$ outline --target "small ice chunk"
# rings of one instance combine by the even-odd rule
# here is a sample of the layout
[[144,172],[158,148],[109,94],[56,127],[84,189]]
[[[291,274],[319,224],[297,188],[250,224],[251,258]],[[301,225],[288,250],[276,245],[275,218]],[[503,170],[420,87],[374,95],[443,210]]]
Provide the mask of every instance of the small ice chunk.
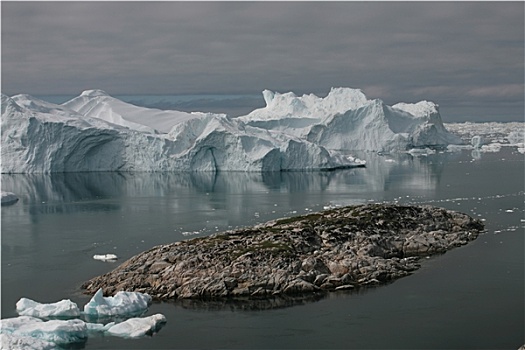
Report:
[[437,153],[434,150],[430,148],[413,148],[406,152],[414,156],[426,156]]
[[473,136],[471,140],[471,145],[475,148],[481,148],[485,143],[486,145],[486,141],[482,136],[478,135],[475,135],[477,136]]
[[10,334],[0,334],[0,343],[1,349],[14,349],[37,350],[52,350],[56,349],[56,344],[45,340],[33,337],[23,336],[17,336]]
[[18,318],[6,319],[1,320],[1,334],[9,334],[18,337],[32,337],[59,344],[65,344],[85,341],[87,337],[87,327],[85,322],[79,319],[65,320],[57,320],[43,321],[37,318],[26,316],[19,316]]
[[117,259],[118,258],[117,255],[113,254],[103,254],[101,255],[95,255],[94,254],[93,259],[97,260],[106,261],[112,261]]
[[147,294],[136,292],[127,292],[123,291],[117,292],[115,296],[105,297],[103,295],[103,290],[99,289],[88,303],[84,307],[84,313],[88,315],[99,316],[108,316],[131,315],[145,311],[152,300],[151,296]]
[[68,299],[65,299],[55,303],[40,303],[27,298],[21,298],[16,304],[17,313],[21,316],[29,316],[41,318],[56,317],[76,317],[80,316],[80,311],[77,304]]
[[135,338],[140,337],[151,334],[158,331],[166,322],[165,316],[161,314],[156,314],[148,317],[138,318],[131,318],[123,322],[117,324],[111,327],[107,331],[107,333],[116,336],[127,338]]
[[0,197],[1,199],[1,205],[8,205],[15,204],[19,199],[14,193],[10,192],[1,191]]

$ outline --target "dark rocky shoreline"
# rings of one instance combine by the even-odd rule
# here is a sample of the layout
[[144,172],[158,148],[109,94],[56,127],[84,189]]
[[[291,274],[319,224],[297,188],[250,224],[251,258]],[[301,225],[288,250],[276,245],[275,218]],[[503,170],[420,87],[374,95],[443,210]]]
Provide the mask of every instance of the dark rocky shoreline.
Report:
[[339,208],[297,217],[280,219],[256,226],[154,247],[129,259],[112,271],[85,282],[82,286],[86,293],[93,294],[101,287],[106,295],[113,295],[119,291],[134,291],[147,293],[157,300],[186,300],[193,306],[192,300],[229,300],[266,299],[296,297],[315,298],[330,291],[349,290],[363,286],[384,284],[410,274],[419,268],[419,260],[423,257],[441,253],[474,240],[484,228],[484,223],[465,214],[429,206],[407,206],[384,204],[371,204]]

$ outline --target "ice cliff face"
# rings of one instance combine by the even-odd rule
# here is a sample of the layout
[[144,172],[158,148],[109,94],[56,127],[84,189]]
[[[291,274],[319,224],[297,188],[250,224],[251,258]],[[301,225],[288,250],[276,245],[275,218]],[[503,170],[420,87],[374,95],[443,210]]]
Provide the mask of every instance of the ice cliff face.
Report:
[[245,116],[238,118],[246,124],[270,130],[274,130],[289,134],[333,150],[360,151],[404,151],[414,147],[444,147],[452,143],[462,143],[459,138],[447,132],[441,120],[437,105],[431,102],[423,101],[415,104],[399,103],[390,107],[379,100],[368,100],[360,90],[347,88],[333,88],[326,97],[320,98],[312,94],[299,97],[292,93],[280,94],[268,91],[263,92],[267,106],[256,110]]
[[385,105],[381,100],[368,100],[360,90],[334,87],[324,99],[311,94],[299,97],[292,93],[280,94],[266,90],[262,93],[267,106],[237,118],[231,118],[223,114],[172,111],[138,107],[112,97],[100,90],[87,90],[77,97],[61,105],[52,104],[27,95],[2,96],[1,139],[2,173],[38,173],[92,171],[267,171],[330,169],[363,165],[347,154],[353,151],[405,151],[414,147],[442,147],[452,143],[461,143],[460,139],[446,132],[436,104],[425,101],[414,104]]
[[26,95],[8,96],[2,95],[2,148],[2,173],[35,173],[97,171],[269,171],[322,169],[357,166],[359,162],[306,140],[250,126],[222,114],[198,113],[188,113],[176,111],[164,111],[134,106],[114,98],[99,90],[90,90],[62,105],[55,105]]

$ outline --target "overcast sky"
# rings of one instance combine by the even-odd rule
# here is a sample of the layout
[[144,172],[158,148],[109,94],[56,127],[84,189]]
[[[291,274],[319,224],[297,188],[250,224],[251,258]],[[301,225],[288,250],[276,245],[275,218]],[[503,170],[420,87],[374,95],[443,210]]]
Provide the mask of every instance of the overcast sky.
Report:
[[444,120],[524,120],[524,2],[170,2],[11,2],[1,1],[2,92],[8,95],[23,93],[38,95],[62,94],[75,95],[86,89],[100,88],[112,95],[137,94],[254,94],[266,89],[282,92],[326,94],[331,87],[347,86],[362,89],[369,98],[380,98],[389,104],[430,100],[438,103]]

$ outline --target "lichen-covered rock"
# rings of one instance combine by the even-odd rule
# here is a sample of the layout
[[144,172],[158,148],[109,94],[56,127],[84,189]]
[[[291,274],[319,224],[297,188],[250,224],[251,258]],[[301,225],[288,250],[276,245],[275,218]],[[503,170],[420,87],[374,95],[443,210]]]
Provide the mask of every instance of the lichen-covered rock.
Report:
[[443,252],[474,240],[484,228],[482,222],[465,214],[429,206],[406,206],[383,204],[370,204],[333,209],[308,215],[271,221],[262,225],[155,247],[128,260],[112,271],[84,283],[82,287],[92,294],[102,287],[107,294],[112,295],[119,291],[140,291],[160,300],[177,299],[272,298],[277,296],[317,294],[337,290],[348,290],[357,287],[384,283],[408,275],[419,267],[418,260],[422,257]]

